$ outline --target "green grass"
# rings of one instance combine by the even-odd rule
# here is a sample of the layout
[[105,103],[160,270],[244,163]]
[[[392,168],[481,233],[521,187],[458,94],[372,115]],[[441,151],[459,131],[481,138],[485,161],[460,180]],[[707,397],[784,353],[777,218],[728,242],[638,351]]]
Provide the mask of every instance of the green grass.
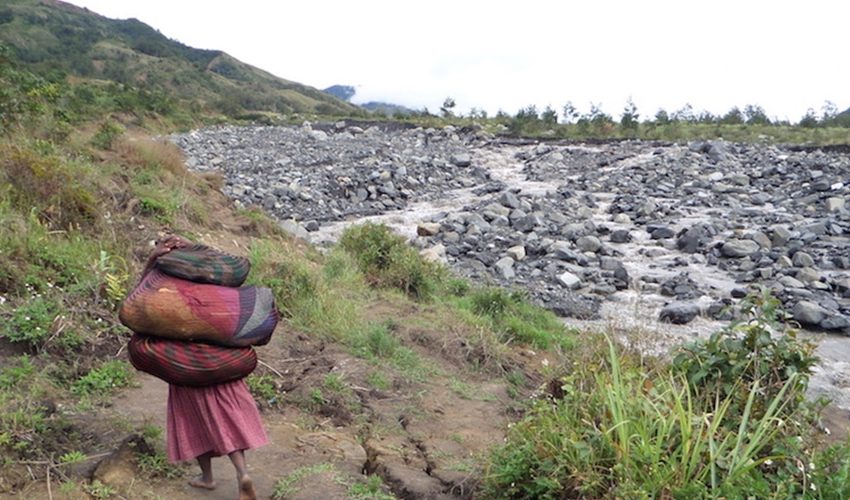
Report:
[[133,377],[133,372],[131,372],[126,362],[117,360],[108,361],[91,370],[85,375],[73,383],[71,387],[71,392],[77,396],[84,397],[102,398],[111,394],[118,389],[129,386]]
[[[536,403],[525,418],[511,429],[506,444],[492,451],[483,489],[484,498],[551,498],[574,497],[605,498],[789,498],[809,495],[819,498],[842,498],[850,488],[847,471],[850,466],[850,442],[824,449],[815,439],[818,404],[804,402],[807,368],[796,371],[781,371],[782,379],[774,379],[768,370],[753,377],[738,376],[726,385],[689,380],[688,370],[623,352],[609,340],[603,348],[592,348],[575,359],[561,379],[554,398]],[[760,349],[746,359],[751,366],[774,357],[768,341],[762,338]],[[746,323],[749,329],[762,331],[764,318],[758,315]],[[730,358],[731,351],[720,352],[709,344],[715,358]],[[776,342],[793,352],[793,339]],[[829,471],[819,475],[817,469]]]
[[285,318],[298,330],[325,338],[343,339],[362,325],[360,310],[368,297],[360,276],[346,269],[340,269],[342,256],[329,260],[331,271],[326,271],[321,265],[297,255],[289,248],[273,241],[256,241],[249,250],[252,269],[248,282],[270,287],[274,291],[278,307]]
[[399,339],[394,335],[391,328],[386,324],[372,325],[356,332],[348,338],[346,342],[356,356],[366,359],[377,365],[387,364],[396,369],[407,379],[420,381],[425,380],[429,374],[433,373],[434,368],[420,357],[416,352],[407,347],[403,346]]
[[276,482],[272,494],[272,500],[284,500],[293,495],[299,491],[298,484],[304,478],[312,475],[335,471],[334,465],[327,463],[322,463],[315,465],[300,467],[287,475]]
[[530,303],[524,293],[494,287],[472,288],[460,297],[449,296],[446,300],[461,310],[472,313],[466,318],[473,323],[479,323],[497,333],[501,342],[527,344],[540,349],[556,348],[565,351],[571,349],[574,343],[574,336],[554,314]]

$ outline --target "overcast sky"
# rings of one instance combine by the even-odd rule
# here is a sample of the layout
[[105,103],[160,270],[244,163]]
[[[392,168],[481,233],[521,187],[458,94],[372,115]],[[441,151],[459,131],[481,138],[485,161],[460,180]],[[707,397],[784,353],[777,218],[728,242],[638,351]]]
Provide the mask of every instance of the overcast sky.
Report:
[[672,112],[689,103],[696,109],[721,114],[734,106],[761,105],[771,117],[796,121],[811,107],[819,112],[827,99],[843,110],[850,106],[850,69],[847,38],[850,3],[840,0],[772,1],[740,0],[689,1],[633,0],[559,1],[517,0],[339,1],[95,0],[70,1],[110,18],[139,18],[168,37],[197,48],[220,49],[241,60],[282,77],[322,89],[335,84],[352,85],[357,89],[353,102],[380,100],[437,112],[445,97],[453,97],[461,113],[475,107],[493,114],[501,109],[511,114],[533,103],[541,111],[548,105],[559,111],[569,100],[585,113],[593,102],[617,118],[630,96],[644,119],[662,108]]

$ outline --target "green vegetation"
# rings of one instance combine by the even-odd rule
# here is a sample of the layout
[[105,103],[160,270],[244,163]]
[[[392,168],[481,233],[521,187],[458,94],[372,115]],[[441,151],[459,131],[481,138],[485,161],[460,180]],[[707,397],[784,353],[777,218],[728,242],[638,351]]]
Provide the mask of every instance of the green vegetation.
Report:
[[468,291],[454,301],[459,308],[474,313],[487,328],[498,333],[500,341],[507,343],[516,342],[530,345],[542,349],[557,348],[568,351],[573,345],[573,335],[567,332],[562,322],[553,314],[531,304],[524,293],[520,291],[510,291],[494,287],[487,287]]
[[573,360],[570,373],[560,378],[560,385],[552,399],[538,402],[527,417],[511,430],[507,443],[493,452],[484,490],[488,498],[553,498],[572,497],[611,498],[708,498],[725,497],[788,498],[792,497],[843,498],[850,492],[850,442],[825,448],[815,439],[817,416],[821,403],[804,401],[808,375],[813,362],[811,346],[794,338],[793,330],[776,338],[764,334],[779,326],[772,321],[777,302],[767,297],[754,298],[742,322],[704,342],[685,347],[673,365],[654,361],[619,350],[609,339],[607,348],[596,348]]
[[374,475],[370,475],[365,482],[359,482],[351,485],[348,492],[348,496],[353,500],[396,500],[395,496],[385,492],[386,488],[380,476]]
[[132,374],[129,370],[127,363],[115,360],[107,362],[92,370],[72,384],[71,392],[79,396],[90,397],[102,397],[108,395],[116,389],[128,386],[132,378]]
[[67,4],[47,4],[25,0],[5,2],[0,11],[0,42],[10,46],[15,57],[30,70],[47,76],[51,82],[58,82],[71,75],[86,82],[71,98],[82,107],[109,102],[116,108],[164,117],[177,124],[187,124],[202,116],[212,118],[223,115],[232,118],[272,119],[295,113],[351,114],[359,112],[355,106],[313,88],[280,78],[241,62],[220,51],[195,49],[170,39],[136,19],[112,20]]
[[283,478],[276,482],[272,495],[272,499],[277,500],[284,500],[298,491],[297,484],[303,479],[311,475],[325,473],[331,473],[335,470],[332,464],[325,463],[302,467],[298,468]]
[[396,288],[417,299],[429,299],[435,293],[439,282],[447,275],[442,268],[421,258],[414,249],[407,245],[402,237],[395,234],[386,226],[368,223],[347,228],[339,240],[339,245],[354,257],[360,269],[370,284],[380,287]]
[[258,404],[266,406],[273,406],[280,403],[279,395],[279,391],[272,376],[266,374],[260,375],[253,373],[245,379],[251,393]]
[[[459,398],[476,399],[475,387],[457,374],[441,373],[424,346],[433,347],[468,370],[502,377],[524,418],[512,428],[506,444],[489,455],[484,485],[476,495],[485,498],[801,497],[844,498],[850,496],[850,463],[847,444],[825,446],[817,442],[814,424],[823,404],[803,398],[814,359],[811,346],[788,330],[778,336],[782,318],[770,297],[752,297],[740,323],[675,353],[671,363],[635,355],[588,333],[579,337],[551,314],[533,306],[522,292],[476,286],[425,260],[386,227],[368,224],[351,228],[328,254],[321,254],[285,237],[275,223],[256,208],[229,212],[218,192],[222,178],[188,173],[178,148],[146,135],[224,119],[301,120],[309,113],[366,116],[309,88],[273,78],[218,52],[194,50],[169,40],[138,21],[109,21],[72,7],[28,0],[15,0],[0,7],[0,101],[0,393],[0,480],[8,469],[40,464],[26,473],[37,478],[96,456],[105,444],[85,440],[97,405],[131,382],[133,370],[119,357],[128,334],[118,323],[114,310],[132,286],[149,245],[162,231],[189,235],[228,231],[218,217],[224,212],[250,239],[251,282],[272,287],[288,329],[321,342],[337,342],[365,364],[367,385],[384,392],[406,385],[420,387],[438,375]],[[446,99],[439,118],[426,112],[403,117],[422,126],[478,125],[491,132],[571,139],[639,138],[682,141],[697,138],[816,144],[848,144],[846,112],[809,113],[798,125],[772,122],[756,105],[715,117],[688,109],[646,117],[630,102],[618,121],[595,104],[584,116],[569,104],[560,118],[554,109],[523,108],[515,115],[458,114],[454,99]],[[296,404],[361,412],[353,382],[333,371],[305,389]],[[257,401],[268,409],[282,402],[279,381],[261,371],[246,380]],[[330,464],[298,468],[276,484],[274,498],[292,496],[305,476],[326,473],[343,482]],[[139,466],[148,477],[172,478],[180,474],[157,452],[139,456]],[[363,482],[344,483],[351,498],[392,498],[377,475]],[[516,345],[544,352],[553,365],[542,373],[511,356]],[[117,494],[115,488],[95,481],[81,486],[70,480],[60,490],[103,499]],[[555,372],[551,397],[526,408],[524,395]],[[161,440],[161,430],[145,425],[146,439]],[[478,470],[465,461],[456,470]]]

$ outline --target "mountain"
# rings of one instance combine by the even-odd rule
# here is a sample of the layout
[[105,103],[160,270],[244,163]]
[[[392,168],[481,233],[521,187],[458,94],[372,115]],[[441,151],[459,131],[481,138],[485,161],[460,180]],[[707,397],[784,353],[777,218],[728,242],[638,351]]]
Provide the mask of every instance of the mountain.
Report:
[[377,101],[371,101],[358,105],[361,107],[369,111],[377,113],[381,113],[388,116],[399,115],[407,115],[418,114],[419,112],[401,105]]
[[[362,108],[371,112],[383,114],[388,116],[399,115],[408,115],[419,114],[416,110],[411,109],[404,106],[395,104],[378,101],[370,101],[359,105]],[[350,101],[352,97],[356,94],[356,90],[353,86],[347,85],[334,85],[323,90],[323,92],[330,94],[346,101]]]
[[196,49],[166,37],[152,27],[135,19],[115,20],[57,0],[4,0],[0,9],[0,42],[12,48],[17,60],[41,74],[63,75],[135,86],[165,93],[184,103],[192,109],[235,116],[250,112],[269,112],[276,113],[309,112],[324,114],[348,115],[359,110],[355,106],[309,86],[283,79],[233,58],[223,51]]
[[348,102],[355,95],[356,91],[353,86],[345,85],[334,85],[323,90],[323,92],[333,95],[338,98]]

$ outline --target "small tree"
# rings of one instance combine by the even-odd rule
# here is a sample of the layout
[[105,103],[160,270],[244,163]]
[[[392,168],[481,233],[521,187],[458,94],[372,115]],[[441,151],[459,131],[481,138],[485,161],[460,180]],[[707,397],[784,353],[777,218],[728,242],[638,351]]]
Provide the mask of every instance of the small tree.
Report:
[[668,124],[671,120],[669,115],[665,109],[659,109],[656,113],[654,117],[655,122],[660,125]]
[[595,104],[591,102],[589,115],[588,116],[588,120],[595,133],[602,135],[606,135],[612,131],[614,127],[614,122],[613,118],[602,110],[600,105]]
[[456,105],[456,103],[454,99],[448,96],[444,101],[444,102],[440,109],[442,116],[447,118],[454,116],[453,111]]
[[563,107],[563,122],[567,124],[574,123],[578,118],[580,114],[576,108],[570,100]]
[[487,119],[488,116],[486,110],[480,109],[476,107],[472,107],[469,112],[469,118],[474,120],[475,119]]
[[690,103],[686,103],[684,106],[673,114],[672,119],[673,121],[686,122],[695,122],[695,117],[692,105]]
[[550,127],[556,125],[558,121],[558,116],[556,111],[549,106],[548,105],[542,113],[541,112],[540,118],[545,125]]
[[743,112],[747,124],[754,125],[763,125],[770,124],[770,120],[761,106],[757,105],[746,105]]
[[626,130],[636,131],[638,129],[639,115],[637,108],[630,96],[627,101],[621,116],[620,124],[623,129]]
[[720,123],[724,124],[728,124],[735,125],[744,123],[744,115],[736,105],[720,118]]
[[812,108],[808,108],[805,114],[801,119],[798,125],[805,128],[812,128],[817,127],[819,123],[817,116],[815,112]]

